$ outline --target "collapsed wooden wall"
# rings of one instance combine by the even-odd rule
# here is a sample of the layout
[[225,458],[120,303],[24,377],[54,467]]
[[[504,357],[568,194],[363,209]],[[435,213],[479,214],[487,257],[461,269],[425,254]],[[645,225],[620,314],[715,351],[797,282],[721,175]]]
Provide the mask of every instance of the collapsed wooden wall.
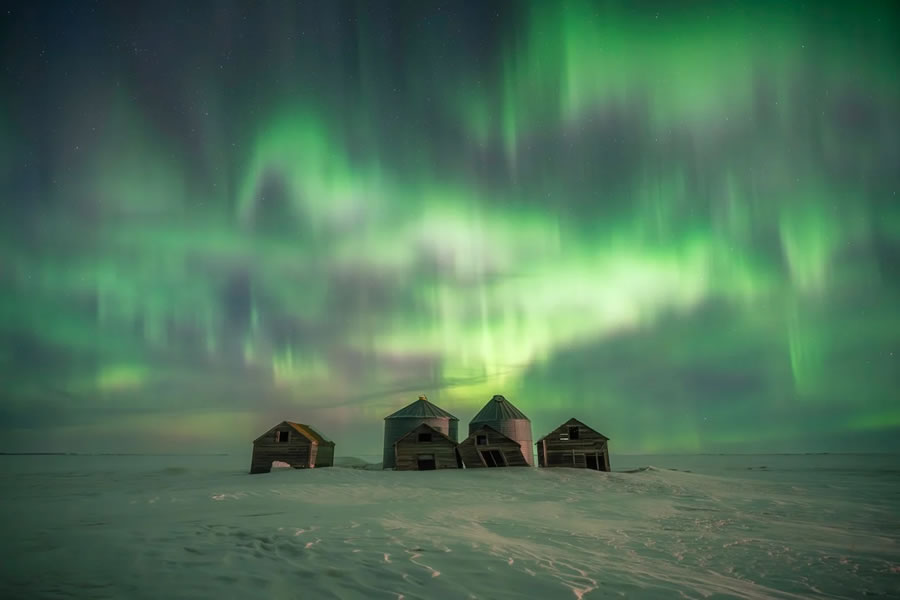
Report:
[[[498,450],[505,460],[505,466],[529,466],[519,443],[491,428],[483,427],[475,431],[465,440],[456,447],[465,468],[482,468],[487,466],[479,451]],[[479,436],[484,436],[485,444],[477,444]]]

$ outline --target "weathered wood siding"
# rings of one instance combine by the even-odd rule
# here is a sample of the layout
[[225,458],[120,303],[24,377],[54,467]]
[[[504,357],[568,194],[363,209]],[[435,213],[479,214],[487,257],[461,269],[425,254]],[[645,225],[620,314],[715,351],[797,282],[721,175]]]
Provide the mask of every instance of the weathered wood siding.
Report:
[[[600,470],[610,471],[607,441],[602,435],[576,422],[568,422],[559,427],[537,444],[538,450],[538,462],[540,467],[560,467],[587,468],[587,456],[596,456]],[[578,439],[561,439],[562,435],[569,436],[569,427],[576,427],[578,431]]]
[[254,444],[251,467],[251,473],[270,472],[272,461],[281,461],[289,464],[295,468],[307,468],[311,467],[312,453],[314,446],[311,441],[303,439],[306,443],[299,441],[277,444]]
[[[395,470],[418,470],[418,456],[423,454],[428,455],[434,455],[436,470],[453,468],[458,468],[456,449],[457,444],[444,436],[434,433],[423,424],[411,431],[411,434],[397,441],[394,446],[395,450]],[[418,436],[419,432],[432,434],[430,442],[418,442]]]
[[[314,445],[311,441],[288,425],[284,424],[274,427],[254,442],[250,473],[263,473],[270,472],[272,461],[281,461],[289,464],[295,468],[308,468],[312,465]],[[289,437],[287,442],[277,442],[277,432],[287,431]]]
[[[487,466],[479,453],[482,450],[499,450],[506,460],[506,466],[530,466],[524,456],[520,444],[495,430],[486,428],[480,428],[474,432],[456,447],[465,468],[483,468]],[[487,445],[477,445],[477,438],[480,434],[487,437]]]
[[325,444],[323,443],[318,445],[318,450],[314,462],[316,468],[329,467],[333,466],[334,462],[334,444]]

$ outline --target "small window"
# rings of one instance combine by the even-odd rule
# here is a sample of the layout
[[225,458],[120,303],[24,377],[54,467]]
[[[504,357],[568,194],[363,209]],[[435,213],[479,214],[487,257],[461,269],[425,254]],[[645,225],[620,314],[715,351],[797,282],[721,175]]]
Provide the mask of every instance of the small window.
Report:
[[570,439],[568,433],[561,433],[559,437],[560,440],[563,441],[567,441]]
[[432,440],[432,434],[427,432],[423,432],[418,434],[418,442],[431,442]]
[[487,445],[488,441],[487,440],[487,435],[477,435],[476,438],[476,445]]
[[280,443],[287,443],[289,440],[290,431],[278,431],[276,434],[276,441]]
[[577,426],[573,426],[568,428],[568,435],[569,439],[574,440],[578,440],[579,438],[579,429]]

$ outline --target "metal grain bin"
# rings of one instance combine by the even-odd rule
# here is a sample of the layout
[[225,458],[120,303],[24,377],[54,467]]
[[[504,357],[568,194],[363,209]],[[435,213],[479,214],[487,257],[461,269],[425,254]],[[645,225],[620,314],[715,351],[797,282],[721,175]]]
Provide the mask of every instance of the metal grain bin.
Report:
[[449,436],[454,442],[458,441],[458,419],[454,416],[428,401],[425,396],[419,396],[418,400],[392,414],[385,418],[383,458],[383,468],[387,469],[395,467],[394,443],[403,436],[420,424],[425,423]]
[[495,395],[472,420],[469,425],[469,435],[482,426],[487,425],[519,443],[525,458],[530,466],[534,466],[533,449],[533,441],[531,423],[527,416],[514,406],[501,395]]

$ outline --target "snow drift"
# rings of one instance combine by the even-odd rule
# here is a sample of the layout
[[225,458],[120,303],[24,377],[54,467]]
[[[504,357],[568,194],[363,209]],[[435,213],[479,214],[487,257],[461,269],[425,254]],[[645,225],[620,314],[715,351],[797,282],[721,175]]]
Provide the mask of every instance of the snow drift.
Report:
[[0,558],[0,596],[7,598],[385,598],[389,599],[630,598],[830,598],[886,597],[900,589],[900,479],[890,460],[875,464],[871,458],[791,457],[723,458],[697,466],[697,458],[666,459],[673,465],[693,472],[647,467],[649,457],[629,466],[620,458],[614,466],[631,471],[607,473],[561,469],[491,469],[433,472],[386,472],[367,470],[363,461],[341,461],[351,467],[308,470],[281,469],[265,475],[248,475],[237,457],[8,457],[3,457],[1,512],[7,520]]

